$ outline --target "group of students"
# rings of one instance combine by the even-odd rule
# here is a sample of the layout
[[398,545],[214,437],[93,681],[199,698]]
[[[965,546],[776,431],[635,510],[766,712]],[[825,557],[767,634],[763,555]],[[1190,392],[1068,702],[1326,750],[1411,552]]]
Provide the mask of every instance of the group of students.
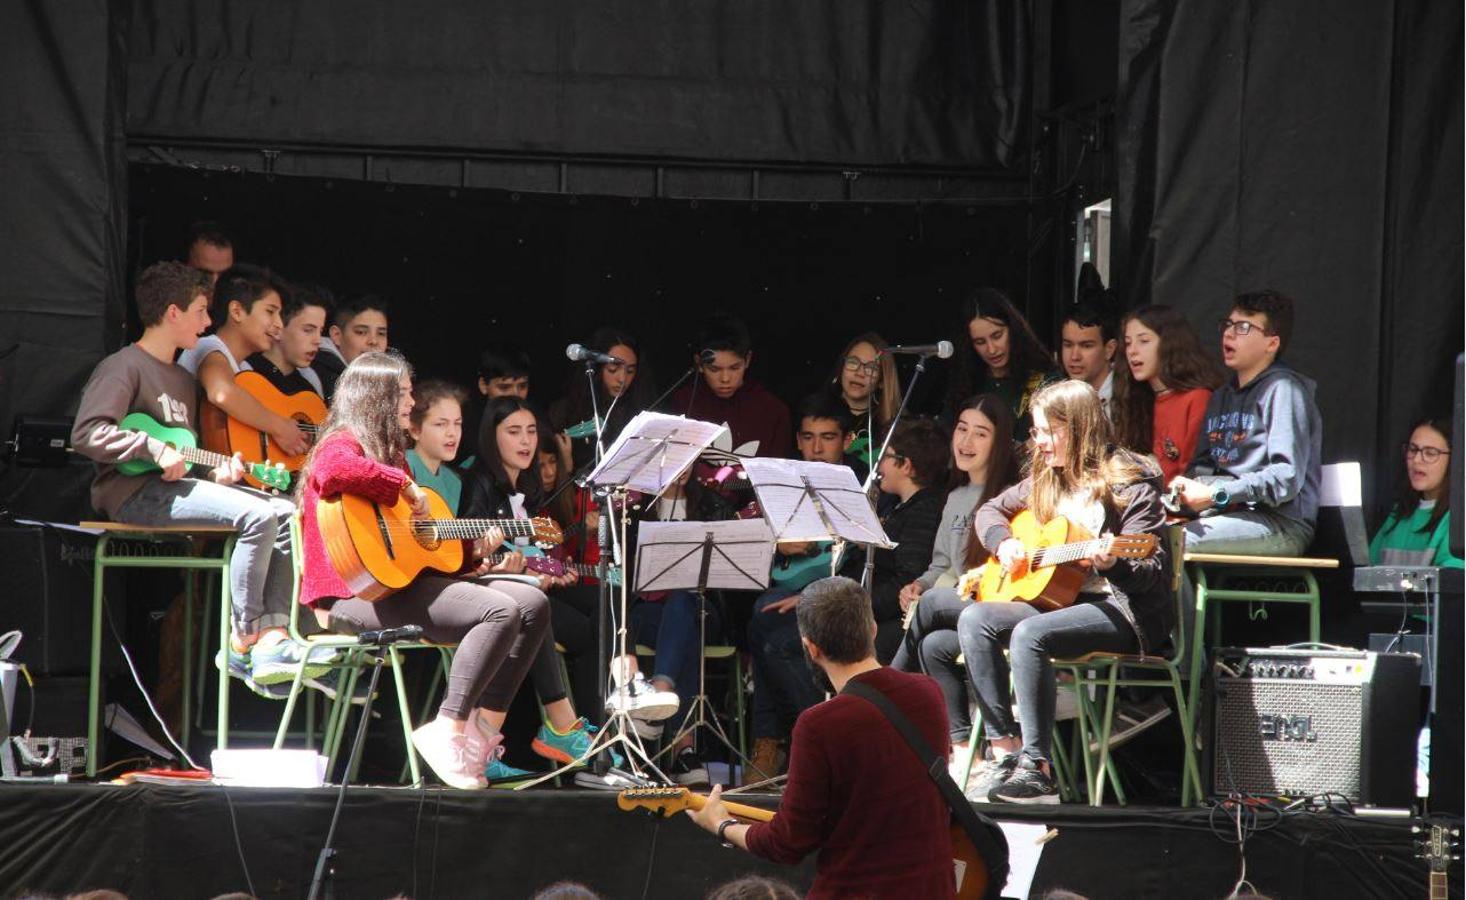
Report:
[[[633,638],[657,650],[649,679],[629,660],[604,659],[596,590],[569,565],[561,576],[525,557],[541,552],[492,530],[476,545],[472,567],[454,575],[427,574],[379,603],[356,599],[329,562],[315,518],[316,500],[350,494],[424,508],[430,487],[462,518],[555,517],[568,537],[551,555],[583,566],[597,561],[597,510],[573,478],[595,456],[589,420],[599,410],[609,442],[636,413],[656,405],[642,346],[624,328],[601,329],[589,346],[614,358],[545,407],[530,398],[530,360],[522,348],[498,343],[483,352],[476,391],[435,380],[416,382],[405,358],[389,350],[387,302],[369,294],[335,303],[325,289],[287,284],[265,269],[234,263],[226,237],[204,230],[184,263],[159,262],[138,276],[135,297],[144,335],[100,363],[83,391],[72,443],[97,463],[93,504],[113,519],[144,524],[227,524],[239,530],[231,568],[232,638],[220,665],[265,695],[277,695],[303,663],[308,681],[330,691],[329,666],[289,640],[290,519],[299,509],[304,531],[302,599],[316,627],[343,633],[417,623],[428,639],[458,646],[438,716],[413,732],[417,748],[443,782],[466,790],[527,775],[503,761],[507,705],[528,679],[544,707],[544,722],[529,743],[536,754],[563,763],[582,757],[606,709],[627,709],[646,737],[676,732],[696,680],[705,602],[710,636],[726,631],[754,660],[754,773],[773,776],[781,767],[795,718],[825,696],[794,616],[804,585],[830,571],[827,544],[779,544],[770,589],[740,610],[735,595],[703,601],[689,591],[639,597],[630,615]],[[1240,295],[1219,324],[1222,367],[1177,310],[1149,305],[1119,319],[1105,303],[1081,302],[1063,320],[1058,364],[1006,295],[985,287],[968,293],[961,310],[962,338],[939,415],[906,417],[891,431],[900,395],[897,368],[880,335],[865,333],[849,341],[822,384],[791,410],[749,374],[755,358],[748,332],[735,318],[713,316],[694,338],[691,375],[663,410],[729,425],[736,452],[849,465],[861,479],[875,468],[881,519],[894,548],[874,551],[869,581],[879,662],[931,675],[942,688],[954,751],[967,743],[972,702],[981,710],[990,755],[979,765],[970,796],[1030,804],[1057,799],[1047,764],[1056,705],[1052,658],[1094,651],[1147,652],[1165,645],[1176,622],[1165,544],[1147,560],[1092,557],[1080,603],[1045,614],[1028,605],[965,603],[953,590],[959,575],[990,558],[1015,567],[1026,552],[1007,525],[1024,508],[1043,521],[1062,515],[1093,533],[1158,533],[1169,521],[1184,520],[1188,547],[1235,553],[1300,554],[1311,540],[1317,511],[1322,430],[1312,381],[1280,361],[1293,333],[1293,302],[1273,290]],[[292,499],[243,487],[239,459],[195,479],[175,450],[119,422],[135,411],[175,427],[196,428],[201,403],[258,428],[289,452],[309,451]],[[1461,565],[1447,554],[1449,423],[1435,418],[1414,427],[1404,449],[1407,481],[1372,549],[1381,559]],[[690,477],[631,511],[638,521],[731,518],[750,500],[736,480]],[[285,392],[313,390],[331,403],[313,438],[235,387],[235,374],[256,370]],[[673,749],[671,773],[685,784],[707,780],[689,734]],[[137,459],[157,463],[156,475],[123,475],[117,465]],[[861,579],[866,554],[847,553],[842,574]],[[614,687],[606,700],[596,686],[608,663]]]

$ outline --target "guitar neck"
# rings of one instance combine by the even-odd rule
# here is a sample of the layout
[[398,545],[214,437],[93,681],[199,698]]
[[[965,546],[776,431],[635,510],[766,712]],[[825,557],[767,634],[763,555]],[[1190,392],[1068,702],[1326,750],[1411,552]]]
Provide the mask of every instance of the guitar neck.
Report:
[[506,537],[535,537],[535,531],[533,521],[529,519],[413,519],[412,523],[415,527],[430,528],[441,538],[449,539],[476,540],[483,537],[490,528],[496,527],[502,530]]
[[1090,540],[1042,547],[1029,554],[1029,568],[1036,568],[1061,565],[1078,561],[1107,550],[1111,542],[1109,538],[1098,538]]
[[230,463],[231,457],[223,454],[197,448],[174,447],[178,452],[188,463],[202,465],[212,468],[227,467]]
[[[776,815],[775,811],[745,805],[734,802],[729,802],[726,798],[722,801],[728,812],[737,817],[757,822],[771,822]],[[706,804],[707,798],[703,795],[689,792],[688,797],[689,805],[696,810],[701,810]]]
[[1430,900],[1448,900],[1448,888],[1447,873],[1443,872],[1430,872],[1430,885],[1429,894]]

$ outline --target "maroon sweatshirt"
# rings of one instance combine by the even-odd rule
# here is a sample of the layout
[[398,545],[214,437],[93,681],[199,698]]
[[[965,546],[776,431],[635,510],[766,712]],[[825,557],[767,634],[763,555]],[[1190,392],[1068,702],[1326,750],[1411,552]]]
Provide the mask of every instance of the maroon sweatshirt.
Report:
[[[817,874],[808,898],[899,898],[903,900],[951,897],[955,895],[949,808],[909,745],[875,706],[856,696],[839,695],[804,711],[794,725],[786,787],[777,816],[771,822],[752,825],[745,837],[749,852],[780,864],[794,864],[818,849]],[[882,667],[856,677],[887,695],[944,757],[949,751],[948,725],[941,690],[932,678]]]
[[759,440],[757,456],[780,458],[789,457],[794,449],[789,408],[758,382],[748,379],[730,398],[722,399],[715,395],[699,375],[696,381],[696,397],[692,397],[694,382],[684,386],[671,399],[671,410],[691,418],[730,426],[733,448],[753,440]]

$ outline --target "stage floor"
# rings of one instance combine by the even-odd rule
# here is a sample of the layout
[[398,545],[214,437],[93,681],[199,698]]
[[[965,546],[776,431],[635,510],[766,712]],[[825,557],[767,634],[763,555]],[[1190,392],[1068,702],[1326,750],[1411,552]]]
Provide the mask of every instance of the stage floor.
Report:
[[[442,789],[350,788],[337,837],[336,898],[531,897],[536,889],[564,878],[588,883],[607,897],[697,898],[717,884],[749,872],[771,873],[806,888],[813,874],[813,859],[798,868],[775,867],[721,846],[682,817],[666,821],[620,812],[612,794],[577,790],[458,792]],[[203,898],[250,888],[261,898],[303,898],[329,823],[337,791],[200,786],[0,784],[0,897],[31,890],[59,894],[106,886],[139,898]],[[1043,846],[1030,897],[1060,886],[1097,898],[1222,898],[1239,877],[1234,824],[1223,815],[1152,808],[984,808],[1004,821],[1047,825],[1058,833]],[[1326,813],[1301,813],[1283,818],[1247,840],[1247,879],[1262,893],[1279,900],[1427,897],[1427,866],[1416,858],[1408,819],[1361,819]],[[1450,896],[1462,896],[1458,862],[1451,871]]]

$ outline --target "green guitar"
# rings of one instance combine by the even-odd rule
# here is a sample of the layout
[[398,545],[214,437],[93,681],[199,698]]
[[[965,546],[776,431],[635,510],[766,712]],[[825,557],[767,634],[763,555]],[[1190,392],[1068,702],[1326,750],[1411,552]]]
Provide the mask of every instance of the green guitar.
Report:
[[[119,422],[119,428],[143,432],[173,448],[190,464],[206,466],[210,468],[228,467],[232,457],[198,448],[196,435],[188,429],[162,425],[145,413],[136,412],[128,415]],[[290,490],[292,475],[281,466],[255,462],[247,467],[248,472],[262,484],[283,492]],[[118,465],[118,471],[125,475],[136,475],[159,470],[160,466],[153,460],[129,460]]]

